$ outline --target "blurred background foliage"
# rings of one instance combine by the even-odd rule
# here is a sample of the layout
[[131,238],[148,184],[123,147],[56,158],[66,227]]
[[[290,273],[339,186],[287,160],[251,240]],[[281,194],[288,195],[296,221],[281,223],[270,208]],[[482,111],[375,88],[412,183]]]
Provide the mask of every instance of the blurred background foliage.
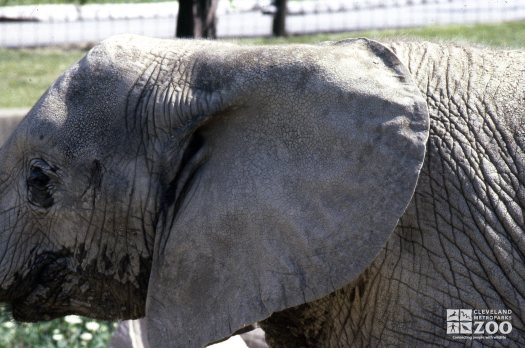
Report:
[[45,348],[49,347],[66,348],[106,348],[116,324],[105,321],[98,321],[73,315],[67,316],[63,318],[36,324],[18,323],[11,319],[5,309],[0,310],[0,348]]

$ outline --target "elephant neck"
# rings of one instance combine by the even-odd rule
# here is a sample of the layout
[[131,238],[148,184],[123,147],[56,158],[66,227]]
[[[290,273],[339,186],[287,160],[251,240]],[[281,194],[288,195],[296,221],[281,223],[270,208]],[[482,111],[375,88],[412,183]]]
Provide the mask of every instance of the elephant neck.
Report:
[[419,185],[419,197],[432,198],[431,208],[440,212],[439,216],[424,217],[423,221],[430,221],[429,226],[442,232],[451,231],[449,238],[467,238],[477,246],[475,250],[480,257],[500,266],[504,271],[516,275],[516,273],[504,269],[509,260],[525,265],[525,179],[525,90],[522,83],[525,78],[525,53],[517,51],[496,51],[423,43],[393,44],[393,48],[412,73],[422,93],[426,95],[431,121],[430,135],[427,147],[427,157],[422,176],[429,178],[426,185]]
[[[414,197],[393,236],[370,270],[377,270],[377,281],[368,285],[387,314],[386,327],[400,321],[408,323],[400,326],[409,336],[422,337],[421,332],[433,332],[424,338],[436,343],[436,335],[448,343],[443,327],[445,310],[457,308],[512,310],[514,331],[509,338],[518,341],[524,337],[525,319],[522,309],[525,302],[525,184],[525,89],[521,88],[525,75],[525,53],[516,51],[495,51],[420,43],[393,46],[412,73],[420,89],[426,96],[431,122],[427,153]],[[386,285],[400,289],[386,301],[379,298],[387,295]]]

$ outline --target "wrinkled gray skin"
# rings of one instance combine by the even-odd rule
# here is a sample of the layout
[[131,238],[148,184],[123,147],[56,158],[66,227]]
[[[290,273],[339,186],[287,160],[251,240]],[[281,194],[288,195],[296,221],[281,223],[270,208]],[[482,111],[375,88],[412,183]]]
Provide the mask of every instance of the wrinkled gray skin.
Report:
[[[15,319],[35,321],[73,313],[108,319],[146,318],[152,347],[199,347],[228,336],[249,323],[260,321],[271,347],[295,347],[464,345],[450,340],[445,333],[446,308],[512,309],[513,329],[503,344],[516,347],[525,344],[525,243],[525,53],[492,51],[419,43],[394,44],[389,49],[375,42],[356,40],[313,46],[245,48],[227,44],[117,37],[98,46],[53,84],[0,151],[0,300],[11,305]],[[471,344],[499,345],[498,341],[479,341]]]
[[[523,347],[525,341],[525,51],[496,51],[418,43],[397,43],[389,45],[409,69],[426,98],[431,121],[426,157],[414,196],[394,232],[379,255],[360,277],[344,288],[320,300],[275,314],[263,323],[270,345],[276,347],[303,346],[313,347],[364,346],[490,346]],[[444,334],[446,308],[509,309],[513,311],[513,330],[504,341],[453,341]]]

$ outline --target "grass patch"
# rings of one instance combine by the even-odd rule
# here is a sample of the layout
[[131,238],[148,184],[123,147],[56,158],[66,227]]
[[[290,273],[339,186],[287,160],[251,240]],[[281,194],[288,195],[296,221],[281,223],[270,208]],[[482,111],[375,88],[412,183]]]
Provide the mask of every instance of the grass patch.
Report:
[[270,38],[240,39],[236,42],[255,44],[275,44],[298,43],[312,43],[324,41],[334,41],[348,38],[363,37],[373,38],[380,41],[385,40],[419,39],[435,41],[447,41],[462,42],[489,46],[493,47],[516,48],[521,48],[525,47],[525,21],[494,24],[458,25],[438,26],[391,30],[381,30],[363,31],[327,34],[320,34],[301,36],[292,36],[285,38]]
[[90,319],[72,315],[59,319],[35,324],[19,323],[10,320],[7,314],[2,310],[0,313],[0,347],[19,348],[47,348],[51,347],[62,348],[106,348],[110,340],[112,334],[115,328],[114,323],[106,321],[95,321]]
[[55,79],[69,66],[79,59],[85,52],[80,50],[36,49],[29,50],[7,49],[0,49],[0,89],[2,92],[0,95],[0,107],[4,108],[9,107],[24,107],[33,105],[36,101]]

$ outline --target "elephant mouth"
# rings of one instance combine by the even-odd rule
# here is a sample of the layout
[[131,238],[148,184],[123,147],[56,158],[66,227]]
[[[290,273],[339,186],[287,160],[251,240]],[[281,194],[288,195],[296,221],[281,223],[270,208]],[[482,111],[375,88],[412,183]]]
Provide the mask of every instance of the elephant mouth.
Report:
[[55,306],[60,302],[60,285],[63,281],[67,270],[67,260],[68,254],[63,252],[55,253],[49,252],[41,254],[37,257],[31,270],[28,275],[16,282],[16,285],[11,293],[11,297],[10,305],[14,319],[19,321],[30,322],[45,320],[49,320],[64,315],[59,306]]
[[104,320],[125,319],[134,319],[144,316],[145,300],[145,293],[131,283],[123,283],[96,271],[96,265],[88,266],[88,270],[76,270],[70,265],[74,264],[68,253],[50,253],[38,259],[37,266],[16,287],[17,296],[11,296],[10,307],[14,319],[18,321],[31,322],[50,320],[67,315],[74,314]]

